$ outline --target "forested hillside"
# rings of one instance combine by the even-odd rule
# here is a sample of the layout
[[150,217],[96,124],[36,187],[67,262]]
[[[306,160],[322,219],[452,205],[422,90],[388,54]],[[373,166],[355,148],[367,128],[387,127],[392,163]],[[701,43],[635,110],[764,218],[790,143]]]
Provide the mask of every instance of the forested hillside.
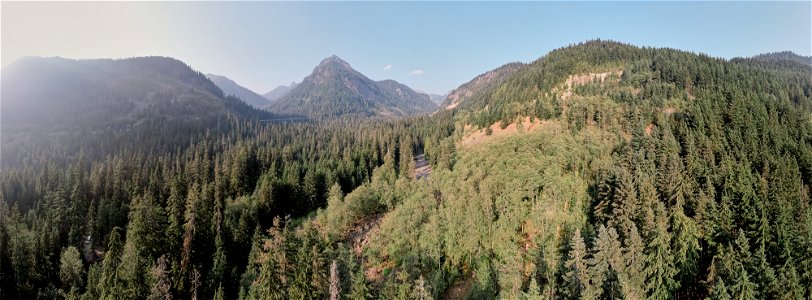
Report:
[[[243,117],[232,118],[205,137],[157,154],[113,148],[105,157],[79,155],[65,166],[56,150],[44,149],[18,166],[3,166],[0,189],[0,298],[165,299],[496,299],[812,299],[812,194],[812,67],[794,62],[768,63],[758,60],[726,60],[678,50],[640,47],[609,41],[592,41],[555,50],[529,64],[511,65],[464,93],[449,96],[454,106],[429,116],[387,120],[348,118],[299,123],[265,123]],[[433,170],[427,178],[414,179],[415,155],[425,154]]]
[[113,60],[109,59],[77,60],[58,58],[25,57],[2,68],[2,117],[0,122],[2,166],[42,162],[45,157],[61,163],[77,159],[81,154],[93,159],[102,158],[113,152],[125,150],[154,153],[173,151],[197,139],[237,129],[228,126],[236,120],[269,118],[272,114],[249,107],[239,98],[224,95],[218,87],[203,75],[179,60],[165,57],[143,57]]

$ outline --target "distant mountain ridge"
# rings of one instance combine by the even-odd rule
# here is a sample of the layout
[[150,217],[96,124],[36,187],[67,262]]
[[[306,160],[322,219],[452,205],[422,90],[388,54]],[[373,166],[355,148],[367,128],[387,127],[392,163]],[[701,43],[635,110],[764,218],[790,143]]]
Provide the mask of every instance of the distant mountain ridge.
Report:
[[426,94],[417,92],[407,86],[392,80],[374,81],[352,68],[350,64],[336,56],[331,56],[321,61],[319,65],[314,68],[313,72],[287,94],[271,104],[269,110],[282,114],[294,114],[308,116],[327,117],[347,115],[363,117],[396,117],[427,113],[432,111],[437,107]]
[[439,106],[440,105],[444,102],[448,95],[448,93],[447,93],[443,95],[433,94],[429,94],[430,100]]
[[281,85],[264,94],[263,93],[263,97],[267,99],[269,102],[273,102],[286,95],[298,85],[295,81],[288,85]]
[[271,103],[266,98],[238,84],[229,78],[225,76],[213,74],[206,74],[206,76],[222,90],[225,95],[232,95],[239,98],[244,101],[244,102],[257,108],[261,108]]
[[812,65],[812,56],[802,56],[790,51],[782,51],[780,52],[776,52],[760,54],[751,58],[756,60],[769,61],[784,60],[793,61],[802,64],[808,65]]

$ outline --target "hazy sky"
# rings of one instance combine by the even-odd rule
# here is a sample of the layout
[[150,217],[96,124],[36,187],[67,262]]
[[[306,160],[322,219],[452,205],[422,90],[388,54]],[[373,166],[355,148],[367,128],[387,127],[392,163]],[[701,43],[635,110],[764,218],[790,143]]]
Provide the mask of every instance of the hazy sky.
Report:
[[797,2],[533,2],[490,3],[486,2],[385,2],[273,2],[222,2],[78,3],[2,3],[2,33],[0,47],[3,66],[25,55],[77,58],[115,58],[152,55],[170,56],[180,59],[199,71],[224,75],[259,93],[264,93],[278,85],[302,80],[323,58],[336,54],[373,80],[395,79],[416,89],[434,93],[445,93],[481,73],[512,61],[531,62],[553,49],[594,38],[611,39],[638,45],[677,48],[728,58],[789,49],[804,56],[812,53],[812,1]]

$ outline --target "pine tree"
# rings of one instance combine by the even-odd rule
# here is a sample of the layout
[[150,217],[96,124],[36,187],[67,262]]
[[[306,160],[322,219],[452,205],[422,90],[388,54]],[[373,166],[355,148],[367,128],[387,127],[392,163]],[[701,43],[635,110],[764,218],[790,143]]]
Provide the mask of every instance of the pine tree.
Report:
[[805,294],[809,288],[803,286],[792,261],[788,261],[779,269],[779,281],[782,283],[783,289],[779,298],[788,300],[793,299],[806,299]]
[[757,297],[763,299],[777,299],[781,289],[781,285],[778,280],[773,268],[767,260],[766,250],[763,243],[759,248],[759,249],[755,254],[755,261],[758,265],[754,274],[754,278],[759,287]]
[[[166,228],[166,235],[169,249],[180,249],[183,236],[183,224],[184,196],[182,192],[183,186],[182,180],[177,176],[171,181],[170,191],[170,195],[167,200],[166,213],[168,221],[168,225]],[[178,259],[180,257],[172,255],[173,259]]]
[[101,299],[101,286],[100,282],[102,274],[102,263],[97,263],[95,264],[91,264],[88,270],[87,275],[87,282],[85,292],[80,299],[84,300]]
[[731,298],[728,292],[728,288],[725,285],[724,281],[720,278],[715,281],[710,293],[706,299],[709,300],[730,300]]
[[699,253],[700,247],[699,243],[700,235],[699,229],[694,220],[686,216],[683,209],[682,201],[680,198],[671,208],[670,218],[673,235],[672,246],[674,258],[674,264],[678,271],[677,278],[679,282],[686,283],[686,288],[692,288],[693,284],[696,280],[697,271],[698,271],[697,263],[699,259]]
[[590,282],[584,293],[584,297],[589,299],[608,298],[613,298],[620,295],[619,287],[616,276],[616,270],[622,270],[623,264],[621,251],[621,246],[614,228],[607,229],[602,224],[598,229],[598,235],[594,243],[595,250],[589,262],[589,276]]
[[70,291],[76,288],[80,288],[82,285],[84,271],[79,252],[75,247],[71,246],[64,249],[60,258],[60,265],[59,276],[66,290]]
[[640,209],[640,203],[632,176],[625,169],[621,169],[615,173],[618,173],[616,186],[612,203],[612,214],[607,225],[615,228],[623,239],[627,238],[630,234],[630,232],[635,225],[635,215]]
[[413,177],[415,166],[412,140],[411,136],[407,136],[400,139],[400,160],[399,158],[400,166],[400,174],[402,177],[411,178]]
[[674,279],[677,271],[674,265],[672,252],[670,244],[670,235],[668,231],[668,224],[665,215],[665,210],[661,202],[657,202],[655,208],[656,228],[652,233],[645,251],[646,257],[646,262],[644,270],[644,274],[646,277],[646,285],[649,295],[648,299],[656,300],[667,299],[671,299],[673,290],[678,286]]
[[133,299],[146,294],[149,288],[145,280],[147,276],[147,270],[146,266],[148,263],[135,242],[131,240],[127,240],[124,245],[124,249],[121,258],[121,262],[118,269],[118,276],[125,283],[124,297],[128,299]]
[[603,224],[607,222],[612,215],[613,201],[615,197],[616,185],[616,179],[614,174],[606,171],[600,173],[598,182],[597,193],[593,210],[593,214],[596,224]]
[[520,298],[527,300],[541,300],[542,298],[540,289],[536,279],[531,277],[529,285],[527,291],[522,293],[522,297]]
[[357,270],[353,270],[353,274],[351,282],[352,287],[349,295],[347,296],[351,299],[356,300],[370,299],[372,297],[370,293],[370,289],[367,283],[365,274],[364,272],[363,263],[358,265]]
[[618,278],[622,291],[623,297],[627,299],[641,299],[645,298],[645,275],[644,277],[645,259],[643,255],[645,247],[644,243],[635,226],[631,230],[629,237],[626,240],[626,244],[623,251],[624,268],[618,272]]
[[123,251],[123,247],[120,234],[121,228],[115,227],[108,236],[107,250],[103,264],[101,278],[99,282],[99,299],[110,300],[121,300],[124,296],[125,283],[119,275],[119,268],[121,264],[121,259]]
[[294,279],[291,275],[294,267],[291,258],[291,249],[288,241],[289,237],[287,222],[283,225],[281,219],[278,217],[273,220],[274,226],[268,230],[269,238],[263,241],[262,251],[258,255],[256,259],[259,266],[259,270],[257,276],[251,283],[248,297],[255,299],[286,299],[293,298],[288,295],[288,289]]
[[212,225],[214,227],[211,231],[215,233],[214,243],[215,249],[212,259],[212,265],[208,278],[209,282],[209,286],[212,290],[216,286],[220,287],[228,266],[227,256],[226,255],[225,234],[223,228],[223,201],[215,198],[215,204]]
[[565,263],[564,283],[565,293],[568,299],[580,299],[585,290],[588,289],[589,279],[589,275],[587,267],[586,246],[582,237],[580,229],[575,231],[575,232],[570,243],[570,250],[567,261]]
[[734,285],[732,285],[730,289],[732,293],[733,298],[739,300],[747,300],[756,299],[756,292],[758,287],[755,283],[751,282],[749,276],[746,271],[743,264],[740,265],[738,272],[738,276]]
[[191,278],[190,267],[193,251],[193,243],[195,235],[196,224],[197,206],[199,199],[199,189],[196,183],[191,187],[187,196],[184,216],[183,233],[183,242],[181,252],[180,268],[179,269],[180,274],[178,276],[183,280],[177,280],[176,282],[178,290],[186,290],[185,278]]

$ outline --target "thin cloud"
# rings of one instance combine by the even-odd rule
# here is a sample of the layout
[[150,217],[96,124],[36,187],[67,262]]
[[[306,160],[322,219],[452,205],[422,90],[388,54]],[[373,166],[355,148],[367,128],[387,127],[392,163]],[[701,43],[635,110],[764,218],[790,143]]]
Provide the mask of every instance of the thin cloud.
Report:
[[416,69],[412,71],[408,74],[413,75],[423,75],[425,72],[423,70],[419,69]]
[[385,71],[392,69],[393,65],[389,64],[388,64],[384,66],[383,69]]

